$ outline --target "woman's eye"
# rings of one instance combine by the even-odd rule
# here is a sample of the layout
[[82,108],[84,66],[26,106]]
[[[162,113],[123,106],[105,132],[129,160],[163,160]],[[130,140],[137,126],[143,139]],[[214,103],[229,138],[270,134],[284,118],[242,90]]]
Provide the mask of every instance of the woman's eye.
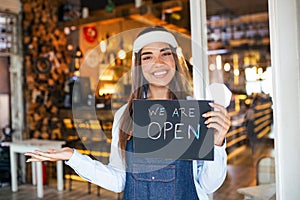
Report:
[[141,60],[146,61],[151,59],[151,56],[145,56],[141,58],[143,59]]
[[166,52],[161,55],[165,56],[169,56],[173,54],[170,52]]

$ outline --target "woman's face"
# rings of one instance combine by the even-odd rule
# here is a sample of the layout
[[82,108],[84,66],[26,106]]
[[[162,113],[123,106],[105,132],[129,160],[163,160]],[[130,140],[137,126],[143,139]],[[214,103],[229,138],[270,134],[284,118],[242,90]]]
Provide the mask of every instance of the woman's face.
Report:
[[141,53],[141,59],[142,71],[144,76],[149,83],[149,84],[157,86],[167,86],[170,82],[174,76],[175,72],[175,63],[173,55],[170,46],[166,43],[160,42],[157,42],[146,45],[142,50]]

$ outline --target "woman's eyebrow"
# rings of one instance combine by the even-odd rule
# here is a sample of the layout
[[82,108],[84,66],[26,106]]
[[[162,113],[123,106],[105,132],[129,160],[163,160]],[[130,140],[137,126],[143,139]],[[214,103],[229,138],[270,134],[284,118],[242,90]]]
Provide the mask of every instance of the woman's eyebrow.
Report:
[[160,52],[170,50],[172,49],[169,47],[164,47],[166,48],[162,48],[160,51]]
[[153,53],[149,51],[147,52],[148,51],[144,52],[140,55],[154,54]]
[[[160,52],[171,50],[171,48],[169,47],[165,47],[161,49],[160,48]],[[146,51],[141,54],[142,55],[153,54],[153,52],[151,51]]]

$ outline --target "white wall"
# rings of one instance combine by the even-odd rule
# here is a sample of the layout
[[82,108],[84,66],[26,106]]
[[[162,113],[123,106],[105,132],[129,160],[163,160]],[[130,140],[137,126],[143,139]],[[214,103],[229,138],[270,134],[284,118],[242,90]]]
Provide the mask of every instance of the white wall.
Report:
[[0,131],[2,131],[2,128],[7,125],[9,125],[9,119],[10,115],[9,110],[9,95],[7,94],[0,94]]
[[299,29],[300,19],[298,15],[299,11],[299,0],[269,0],[270,37],[271,41],[271,56],[273,71],[274,112],[275,139],[276,165],[276,191],[277,199],[282,200],[294,200],[299,199],[300,193],[300,107],[300,52],[300,33]]

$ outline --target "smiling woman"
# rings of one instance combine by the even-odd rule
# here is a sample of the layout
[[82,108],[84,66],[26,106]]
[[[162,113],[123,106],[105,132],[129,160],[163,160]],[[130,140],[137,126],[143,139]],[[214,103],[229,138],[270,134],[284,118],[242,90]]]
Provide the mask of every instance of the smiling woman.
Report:
[[[151,27],[143,30],[137,37],[133,45],[132,69],[132,84],[131,93],[127,104],[122,107],[115,113],[112,131],[112,138],[110,160],[109,164],[105,165],[98,161],[93,160],[89,157],[81,154],[77,151],[70,148],[66,148],[59,150],[50,150],[46,153],[38,151],[26,153],[26,155],[33,157],[27,161],[60,160],[67,160],[66,164],[70,166],[83,178],[102,187],[116,192],[120,192],[124,190],[124,199],[199,199],[203,200],[208,199],[208,194],[216,190],[224,181],[226,174],[226,156],[224,139],[230,125],[230,119],[228,113],[224,107],[214,103],[209,104],[208,108],[202,116],[206,126],[214,131],[211,135],[214,147],[214,160],[209,162],[202,160],[172,160],[161,157],[156,159],[139,157],[132,139],[137,138],[133,131],[133,111],[140,111],[134,108],[133,104],[134,100],[139,100],[140,103],[142,99],[165,100],[185,100],[192,95],[191,78],[185,60],[176,54],[177,42],[173,34],[161,27]],[[188,113],[181,110],[174,111],[173,119],[180,115],[187,117],[189,124],[195,116],[193,110]],[[185,134],[197,137],[200,133],[200,127],[198,124],[192,127],[187,126]],[[178,135],[183,127],[183,123],[179,122],[171,128],[175,130],[177,139],[183,137]],[[166,122],[166,130],[171,130],[170,123]],[[197,148],[195,153],[201,152]],[[186,103],[190,104],[191,100]]]
[[174,58],[172,54],[172,50],[171,49],[167,43],[159,42],[156,43],[152,43],[148,45],[145,46],[142,51],[141,56],[142,71],[145,77],[149,82],[151,87],[149,88],[150,90],[150,94],[153,89],[158,89],[162,86],[164,86],[168,85],[174,76],[175,72],[175,63]]
[[[138,96],[140,91],[143,99],[173,99],[184,98],[187,96],[192,96],[191,77],[187,66],[185,62],[176,52],[178,44],[172,33],[161,27],[157,27],[153,28],[149,28],[142,31],[135,40],[133,46],[133,59],[134,63],[132,67],[133,78],[132,91],[137,92],[134,96]],[[137,89],[141,87],[141,91]]]

